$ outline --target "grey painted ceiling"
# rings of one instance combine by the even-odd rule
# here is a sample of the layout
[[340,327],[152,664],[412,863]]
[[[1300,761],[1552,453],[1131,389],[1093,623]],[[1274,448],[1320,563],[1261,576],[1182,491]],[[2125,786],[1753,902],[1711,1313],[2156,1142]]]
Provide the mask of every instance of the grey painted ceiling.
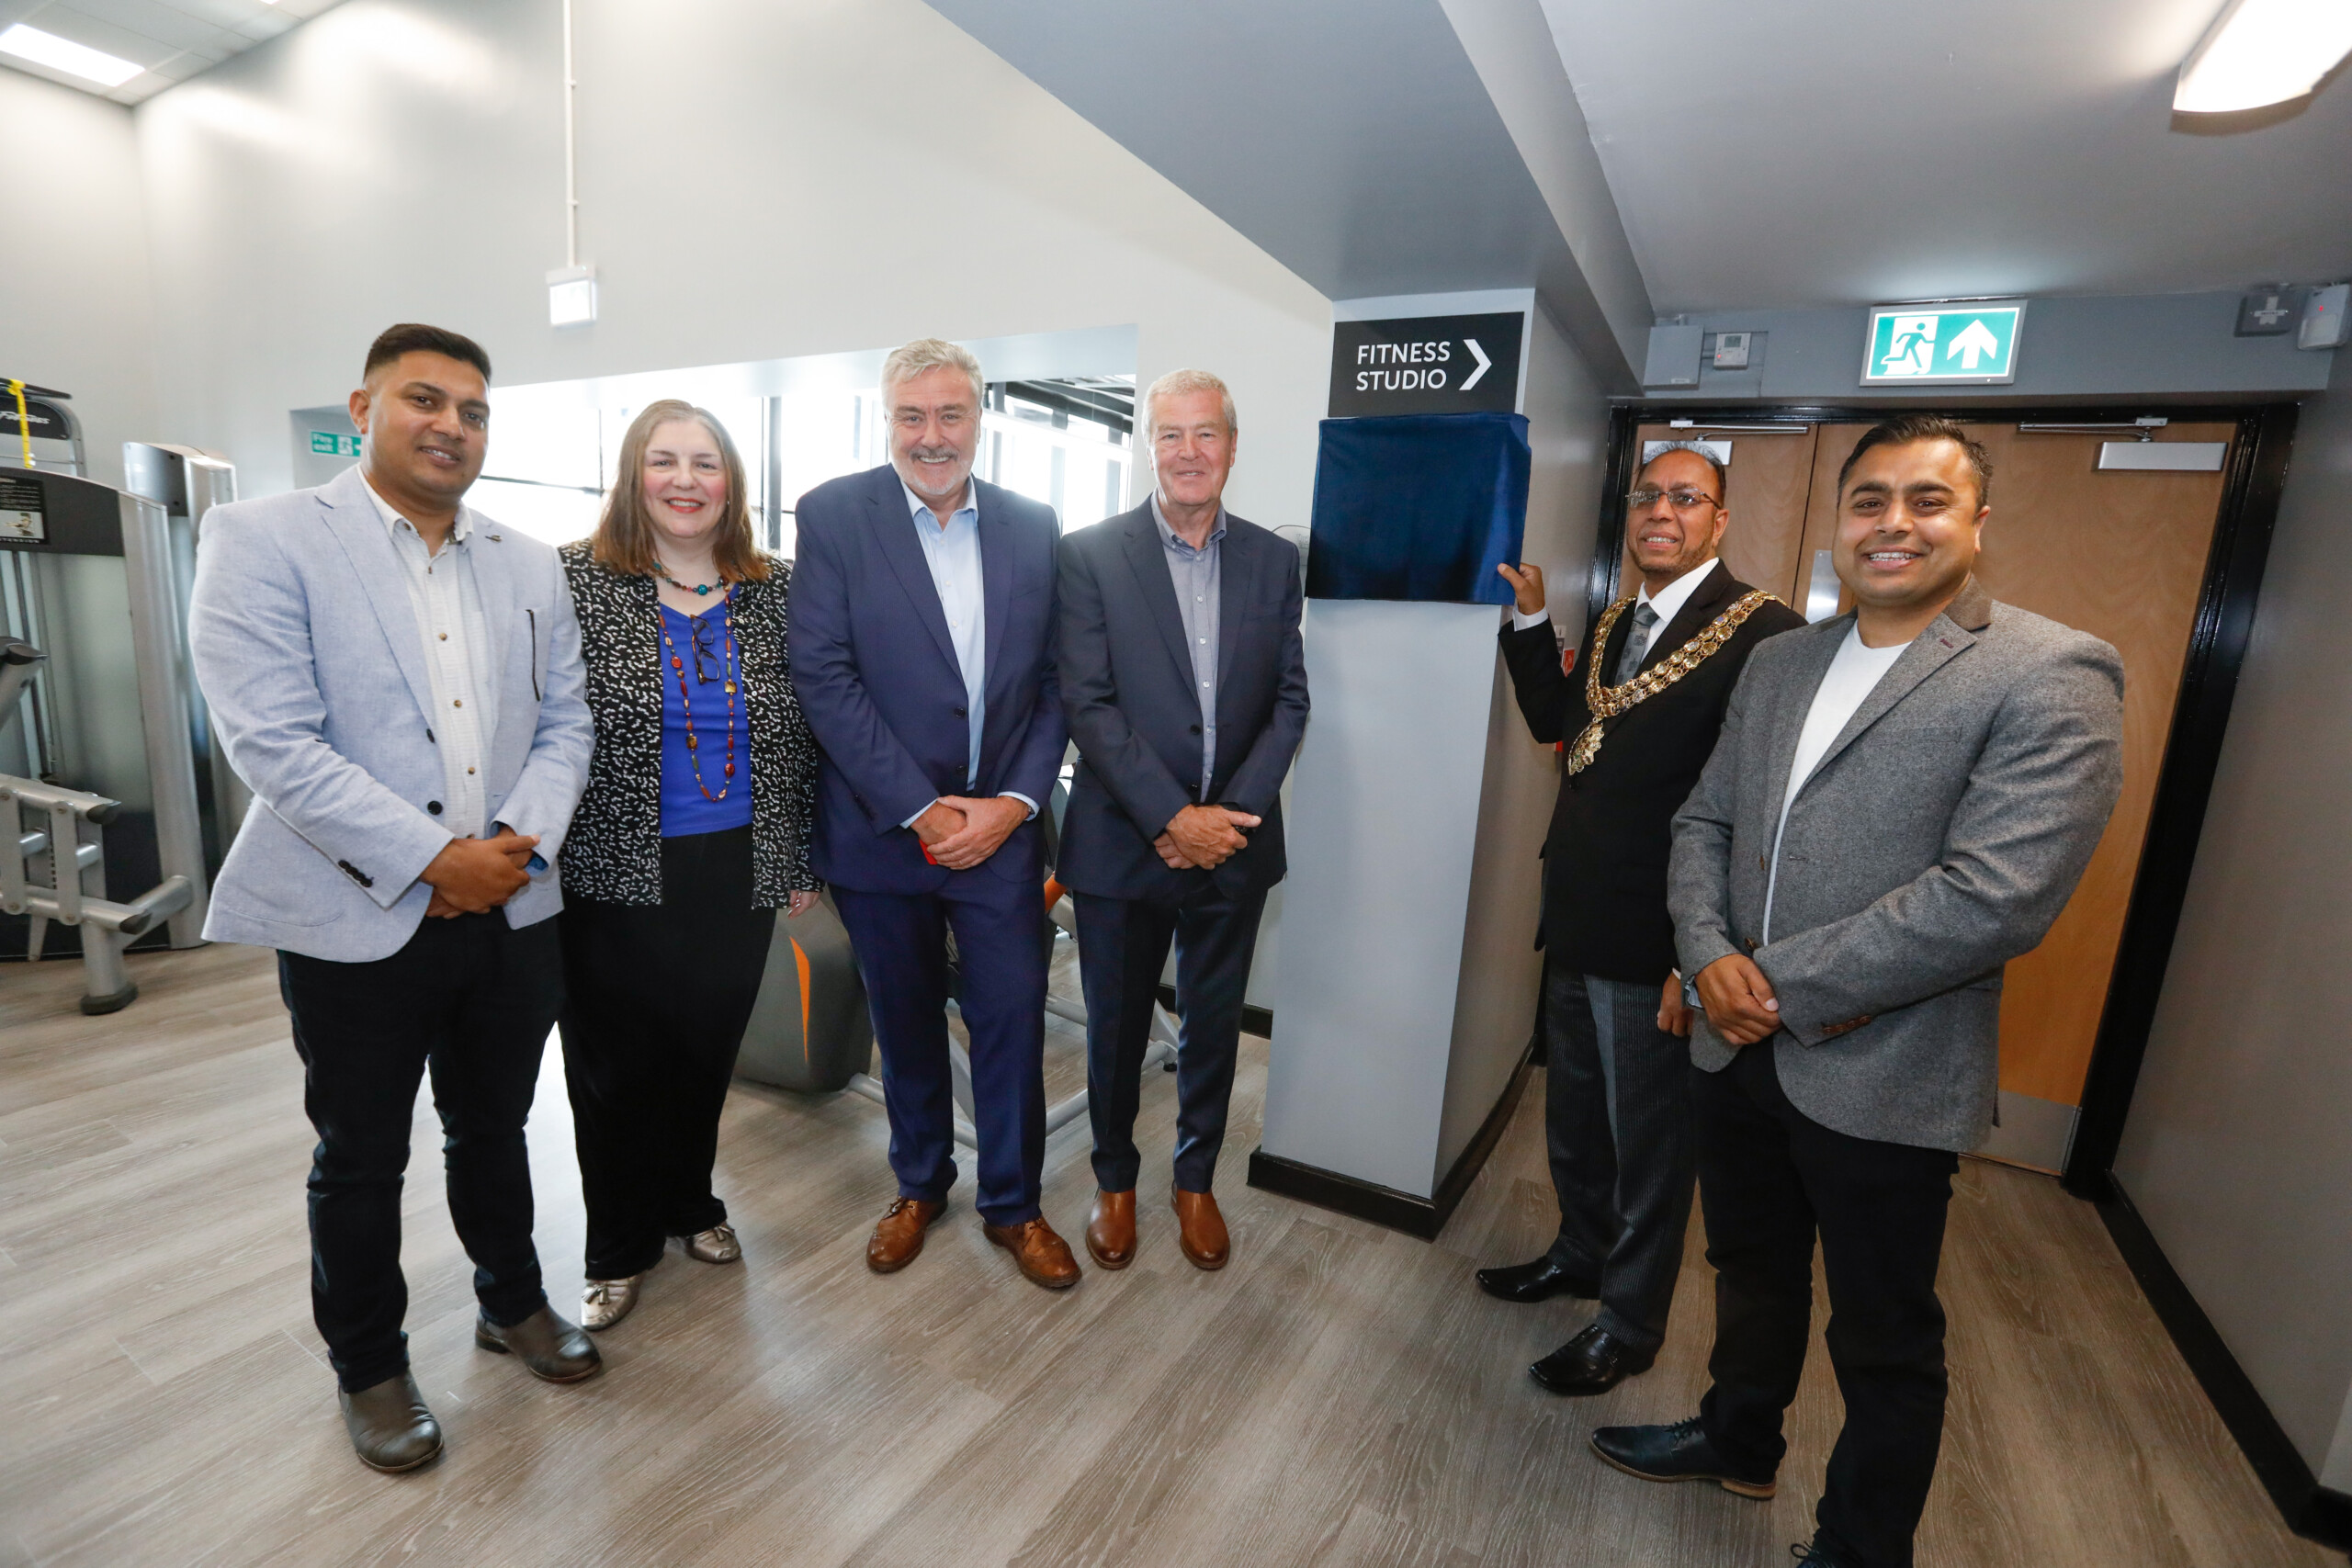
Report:
[[1174,7],[1085,0],[930,0],[948,17],[1329,296],[1345,298],[1531,285],[1565,247],[1554,220],[1453,29],[1433,0],[1196,0]]
[[20,22],[146,68],[110,90],[70,74],[1,55],[0,64],[130,105],[290,28],[335,4],[336,0],[0,0],[0,28]]
[[2296,115],[2262,129],[2219,136],[2173,129],[2169,107],[2176,69],[2220,9],[2222,0],[1982,0],[1937,5],[1839,0],[1767,5],[1751,0],[1542,0],[1655,304],[1661,312],[1717,307],[1791,307],[1967,294],[2174,292],[2345,277],[2352,265],[2352,71],[2341,71]]

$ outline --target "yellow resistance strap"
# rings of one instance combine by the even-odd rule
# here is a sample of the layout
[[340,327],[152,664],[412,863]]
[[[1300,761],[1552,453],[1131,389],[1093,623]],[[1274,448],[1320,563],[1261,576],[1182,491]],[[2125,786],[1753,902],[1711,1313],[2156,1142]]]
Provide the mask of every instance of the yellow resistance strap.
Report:
[[29,470],[35,467],[26,396],[26,384],[20,379],[9,378],[7,382],[8,390],[13,396],[18,421],[24,467]]

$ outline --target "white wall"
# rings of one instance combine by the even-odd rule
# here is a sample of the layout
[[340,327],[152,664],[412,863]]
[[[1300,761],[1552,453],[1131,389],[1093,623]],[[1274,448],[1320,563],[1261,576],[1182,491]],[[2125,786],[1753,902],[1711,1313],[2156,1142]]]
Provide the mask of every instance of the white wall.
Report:
[[2352,939],[2352,838],[2344,829],[2352,811],[2352,625],[2343,608],[2352,591],[2352,368],[2339,353],[2332,390],[2305,403],[2253,635],[2116,1174],[2176,1268],[2306,1461],[2328,1485],[2352,1492],[2352,1004],[2339,978]]
[[172,381],[174,428],[237,459],[250,495],[287,485],[286,411],[343,399],[370,336],[394,320],[428,320],[477,336],[506,385],[875,349],[926,333],[974,339],[1133,323],[1140,378],[1189,363],[1217,371],[1232,383],[1248,434],[1229,499],[1237,511],[1266,523],[1305,522],[1330,332],[1324,299],[1089,124],[916,0],[724,0],[652,8],[615,0],[577,0],[581,257],[599,268],[603,319],[586,330],[546,326],[544,272],[564,262],[558,6],[537,0],[352,0],[139,108],[138,127],[150,182],[164,362],[189,372]]
[[0,70],[0,125],[8,128],[5,168],[13,220],[6,244],[6,308],[0,308],[0,373],[73,394],[71,405],[83,427],[93,479],[119,485],[123,441],[184,439],[157,425],[149,255],[131,111],[108,101],[14,71]]

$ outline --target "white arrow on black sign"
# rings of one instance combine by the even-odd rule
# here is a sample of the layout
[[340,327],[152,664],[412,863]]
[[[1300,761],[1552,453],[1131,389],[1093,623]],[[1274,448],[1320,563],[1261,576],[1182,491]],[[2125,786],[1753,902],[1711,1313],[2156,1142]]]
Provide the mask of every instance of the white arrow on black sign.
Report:
[[1464,338],[1464,345],[1477,361],[1477,368],[1461,384],[1461,390],[1466,392],[1475,388],[1491,366],[1491,362],[1475,339]]

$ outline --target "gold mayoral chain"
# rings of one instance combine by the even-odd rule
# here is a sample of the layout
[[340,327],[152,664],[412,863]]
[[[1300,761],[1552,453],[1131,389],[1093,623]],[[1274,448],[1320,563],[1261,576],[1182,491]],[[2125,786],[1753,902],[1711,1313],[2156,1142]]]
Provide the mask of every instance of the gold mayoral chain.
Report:
[[1600,676],[1605,650],[1617,618],[1638,600],[1634,595],[1616,601],[1605,612],[1596,632],[1587,679],[1586,699],[1592,719],[1567,752],[1566,770],[1571,776],[1593,762],[1600,748],[1606,723],[1678,682],[1722,648],[1749,616],[1765,604],[1777,602],[1773,594],[1753,589],[1663,660],[1622,684],[1605,687]]

